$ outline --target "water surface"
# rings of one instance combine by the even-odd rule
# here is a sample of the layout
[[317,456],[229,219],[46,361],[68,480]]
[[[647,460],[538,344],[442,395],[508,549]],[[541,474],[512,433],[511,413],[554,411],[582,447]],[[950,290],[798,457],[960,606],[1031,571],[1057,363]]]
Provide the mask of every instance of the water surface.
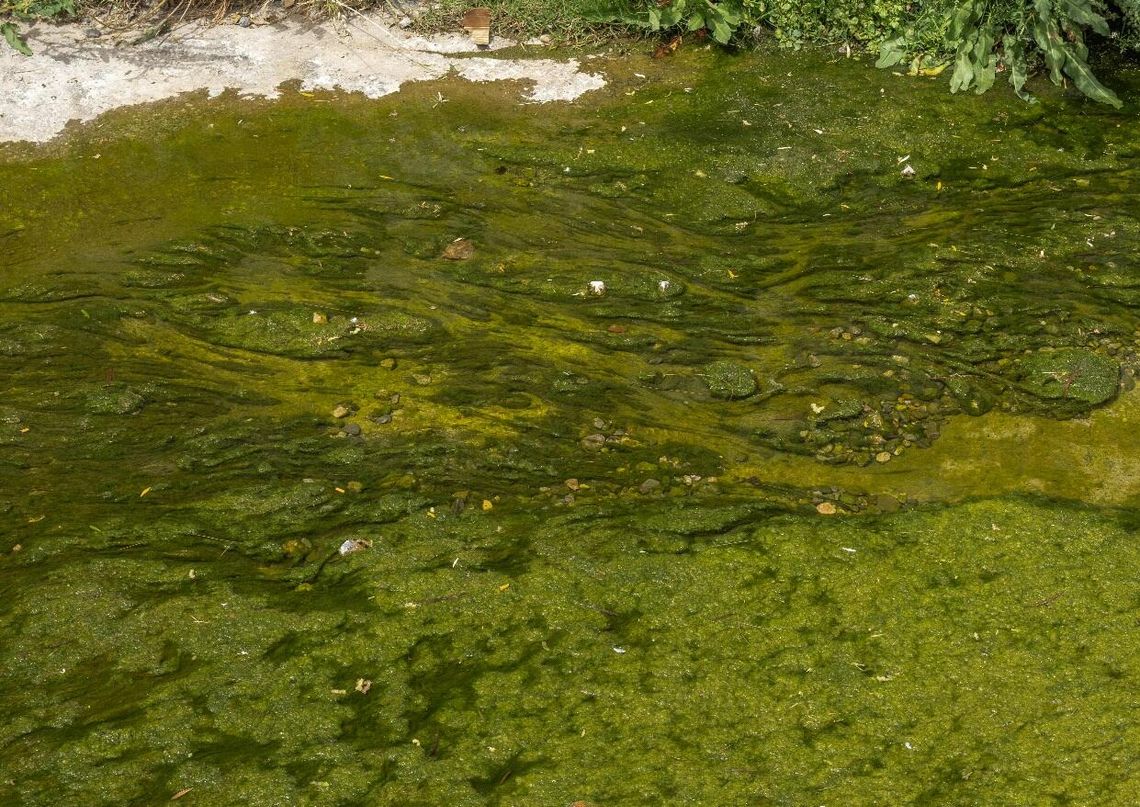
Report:
[[383,100],[292,93],[274,104],[198,98],[117,114],[43,149],[8,146],[0,170],[0,587],[2,598],[0,796],[25,804],[155,804],[185,790],[183,804],[1126,804],[1137,796],[1136,656],[1140,409],[1132,387],[1139,360],[1136,121],[1061,94],[1032,107],[1000,94],[953,98],[940,86],[814,57],[730,57],[692,51],[672,60],[606,60],[611,87],[579,106],[520,106],[503,90],[444,81]]

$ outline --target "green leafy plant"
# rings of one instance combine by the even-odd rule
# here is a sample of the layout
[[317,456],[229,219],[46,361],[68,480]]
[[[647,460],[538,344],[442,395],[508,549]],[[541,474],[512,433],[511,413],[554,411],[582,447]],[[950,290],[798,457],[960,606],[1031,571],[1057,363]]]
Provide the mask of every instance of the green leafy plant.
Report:
[[736,0],[722,0],[716,3],[709,0],[666,0],[665,4],[654,2],[647,8],[627,3],[605,5],[586,17],[591,20],[602,22],[616,22],[654,32],[707,30],[713,39],[722,44],[728,44],[744,19],[743,8]]
[[[1007,71],[1010,83],[1019,97],[1032,103],[1036,99],[1024,89],[1036,57],[1041,59],[1051,80],[1059,85],[1068,79],[1089,98],[1119,108],[1122,104],[1118,96],[1095,76],[1089,64],[1089,50],[1086,40],[1087,30],[1107,39],[1112,33],[1107,17],[1108,7],[1099,0],[965,0],[948,12],[943,45],[954,66],[950,81],[951,93],[968,90],[983,93],[993,85],[999,71]],[[879,45],[878,67],[894,67],[913,51],[904,31],[885,38]],[[1122,19],[1140,19],[1140,0],[1121,0]]]
[[[59,19],[75,16],[76,12],[75,0],[0,0],[0,18],[14,18],[18,20]],[[10,47],[27,56],[31,56],[32,52],[25,40],[20,34],[16,23],[11,21],[0,22],[0,34]]]

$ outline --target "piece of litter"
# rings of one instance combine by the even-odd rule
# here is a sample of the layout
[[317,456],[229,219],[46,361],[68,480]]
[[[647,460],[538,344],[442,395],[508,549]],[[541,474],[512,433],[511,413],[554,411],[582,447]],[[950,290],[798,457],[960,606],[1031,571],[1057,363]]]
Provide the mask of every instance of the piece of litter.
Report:
[[339,554],[343,556],[367,549],[372,546],[372,542],[364,539],[348,539],[342,543],[338,549]]
[[591,293],[595,295],[604,295],[606,291],[606,285],[604,281],[598,280],[591,280],[588,285]]
[[620,654],[624,654],[628,651],[624,647],[614,646],[613,645],[612,649],[614,653]]
[[855,553],[858,551],[854,548],[848,547],[841,547],[842,551],[844,551],[850,553]]

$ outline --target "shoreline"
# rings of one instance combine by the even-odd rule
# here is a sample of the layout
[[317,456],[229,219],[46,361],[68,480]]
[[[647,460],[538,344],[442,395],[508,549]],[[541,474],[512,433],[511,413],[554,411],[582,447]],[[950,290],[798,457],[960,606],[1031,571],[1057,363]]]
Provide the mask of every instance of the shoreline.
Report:
[[[25,30],[35,50],[29,58],[9,48],[0,49],[0,143],[19,142],[45,143],[59,136],[72,121],[87,123],[114,109],[170,99],[187,92],[207,91],[212,98],[230,89],[248,97],[277,98],[284,83],[298,82],[302,91],[339,90],[377,98],[396,92],[407,82],[438,79],[451,74],[473,82],[524,81],[531,87],[520,95],[520,102],[571,101],[606,84],[600,75],[583,71],[577,59],[505,58],[478,55],[482,51],[464,34],[417,36],[392,25],[389,17],[375,13],[315,24],[299,20],[254,27],[190,23],[170,33],[136,45],[126,44],[125,38],[89,37],[81,24],[52,25],[40,23]],[[496,37],[489,50],[496,51],[522,44]]]

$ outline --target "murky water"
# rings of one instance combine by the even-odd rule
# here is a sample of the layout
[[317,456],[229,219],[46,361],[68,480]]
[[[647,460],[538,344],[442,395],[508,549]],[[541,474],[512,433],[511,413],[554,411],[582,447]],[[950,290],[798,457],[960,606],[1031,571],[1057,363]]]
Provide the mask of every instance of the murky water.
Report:
[[807,57],[766,61],[689,53],[675,60],[606,62],[612,87],[579,107],[520,107],[500,88],[431,84],[381,102],[294,94],[275,104],[196,99],[116,116],[46,150],[9,148],[0,170],[0,484],[2,620],[0,796],[17,804],[217,804],[1125,804],[1137,797],[1137,508],[1140,501],[1140,405],[1132,388],[1138,363],[1139,123],[1074,99],[949,98],[943,87]]

